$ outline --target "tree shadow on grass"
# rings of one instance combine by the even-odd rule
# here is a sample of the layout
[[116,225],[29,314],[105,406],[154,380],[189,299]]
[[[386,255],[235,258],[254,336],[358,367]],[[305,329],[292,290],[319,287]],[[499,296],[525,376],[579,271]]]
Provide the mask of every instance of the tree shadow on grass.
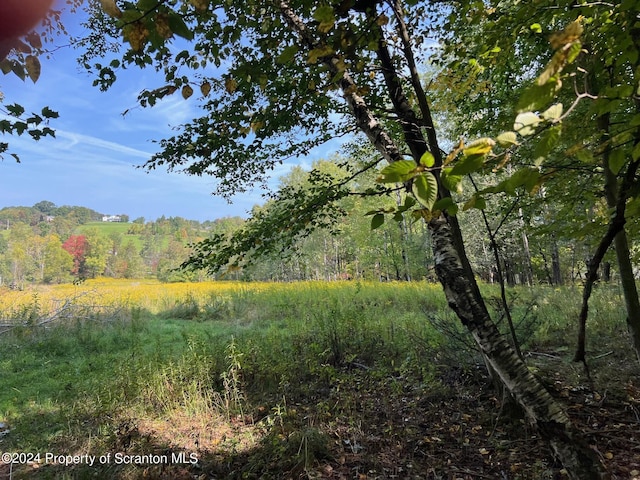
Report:
[[[97,464],[59,465],[52,464],[0,465],[0,480],[25,478],[50,479],[282,479],[317,478],[338,479],[439,478],[537,480],[563,478],[561,469],[524,419],[507,418],[482,372],[451,365],[440,368],[433,379],[422,383],[394,372],[379,372],[373,369],[341,369],[329,380],[314,385],[292,386],[283,406],[272,392],[269,400],[258,385],[246,394],[244,413],[203,411],[191,412],[179,407],[161,412],[149,404],[148,415],[125,413],[125,404],[119,412],[86,413],[98,410],[72,408],[70,398],[60,411],[28,411],[0,442],[0,450],[27,453],[21,446],[32,445],[58,455],[95,455]],[[640,385],[630,376],[623,379],[609,375],[609,379],[620,384],[617,390],[604,379],[596,382],[601,392],[587,390],[566,355],[549,351],[528,360],[539,371],[549,370],[547,386],[562,403],[617,478],[631,478],[640,468],[640,457],[637,437]],[[601,371],[612,372],[614,365],[633,365],[631,358],[619,358],[613,354],[599,358],[599,362],[612,362]],[[110,455],[107,462],[99,463],[102,455]]]

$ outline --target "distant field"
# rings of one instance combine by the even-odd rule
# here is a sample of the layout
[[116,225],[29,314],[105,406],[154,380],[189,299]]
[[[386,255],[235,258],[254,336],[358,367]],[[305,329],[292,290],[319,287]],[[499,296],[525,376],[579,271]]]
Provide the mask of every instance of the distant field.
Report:
[[131,227],[131,223],[113,222],[90,222],[79,226],[76,231],[80,233],[85,231],[90,228],[97,228],[101,232],[106,235],[108,235],[115,232],[118,233],[126,234],[130,227]]
[[[107,238],[114,233],[118,233],[124,235],[123,240],[125,244],[131,240],[138,251],[143,247],[144,241],[142,235],[132,235],[127,233],[132,226],[132,223],[112,222],[90,222],[85,224],[78,226],[76,230],[76,234],[81,234],[85,233],[90,229],[96,229],[100,235]],[[156,238],[159,243],[159,248],[163,249],[168,246],[171,236],[169,235],[158,235]]]
[[[16,317],[15,313],[30,308],[38,308],[42,315],[50,314],[66,302],[71,302],[75,305],[109,308],[120,307],[144,309],[152,313],[159,313],[162,309],[188,298],[203,302],[215,295],[223,295],[242,290],[247,284],[236,282],[172,283],[164,284],[153,279],[134,280],[104,278],[88,280],[78,285],[71,284],[53,285],[33,285],[21,291],[0,288],[0,318]],[[260,284],[253,284],[252,289],[258,289]]]

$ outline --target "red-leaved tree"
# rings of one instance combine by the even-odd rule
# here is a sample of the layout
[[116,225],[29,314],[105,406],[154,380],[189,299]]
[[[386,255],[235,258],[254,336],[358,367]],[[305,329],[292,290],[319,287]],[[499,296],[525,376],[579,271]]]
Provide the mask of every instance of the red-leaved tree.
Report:
[[77,276],[83,274],[88,246],[87,238],[83,235],[72,235],[63,243],[62,247],[73,256],[73,267],[71,273]]

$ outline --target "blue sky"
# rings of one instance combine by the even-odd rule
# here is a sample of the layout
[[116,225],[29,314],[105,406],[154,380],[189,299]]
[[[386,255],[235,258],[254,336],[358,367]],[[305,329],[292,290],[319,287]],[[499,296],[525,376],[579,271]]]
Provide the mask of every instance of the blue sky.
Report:
[[[141,88],[160,86],[162,81],[153,79],[154,72],[131,69],[105,94],[92,85],[93,78],[76,64],[77,51],[67,47],[54,51],[49,59],[41,57],[42,75],[35,85],[29,80],[23,82],[12,74],[0,77],[0,90],[4,95],[4,104],[19,103],[29,112],[39,112],[46,105],[61,115],[49,125],[56,130],[56,139],[46,138],[37,142],[25,137],[0,137],[0,141],[9,141],[10,151],[19,154],[22,163],[17,163],[7,154],[0,163],[0,208],[7,206],[30,206],[45,199],[59,205],[83,205],[105,214],[128,214],[132,219],[140,217],[153,221],[162,215],[182,217],[202,221],[233,215],[246,216],[251,207],[262,202],[261,191],[255,191],[234,197],[232,204],[211,194],[215,187],[214,180],[158,170],[148,173],[134,167],[143,164],[158,148],[151,141],[171,135],[171,127],[198,116],[196,95],[186,101],[179,95],[169,97],[150,109],[137,108],[136,98]],[[284,174],[296,163],[308,166],[314,159],[329,158],[339,147],[339,142],[333,142],[309,156],[279,167],[274,173],[274,179]],[[79,30],[79,18],[66,15],[66,26],[74,33]]]

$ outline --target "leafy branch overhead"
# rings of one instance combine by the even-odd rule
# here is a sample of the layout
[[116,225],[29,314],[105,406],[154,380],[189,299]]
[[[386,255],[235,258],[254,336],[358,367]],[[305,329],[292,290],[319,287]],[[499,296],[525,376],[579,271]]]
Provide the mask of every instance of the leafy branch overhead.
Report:
[[[549,42],[556,51],[549,63],[533,84],[525,90],[519,102],[519,112],[513,123],[513,130],[504,132],[493,138],[480,138],[468,144],[461,140],[458,146],[449,153],[441,167],[434,169],[434,156],[427,151],[417,164],[412,160],[402,160],[394,162],[382,169],[377,181],[383,183],[407,183],[411,185],[410,190],[420,205],[420,209],[413,211],[414,218],[430,218],[432,214],[438,215],[441,210],[454,216],[458,210],[456,203],[446,195],[438,201],[438,183],[432,171],[439,172],[443,185],[450,191],[462,192],[462,180],[464,176],[480,172],[488,168],[494,173],[503,169],[509,162],[513,149],[517,148],[525,139],[541,131],[547,132],[538,142],[536,167],[541,165],[545,157],[556,144],[559,133],[559,125],[563,118],[563,105],[559,103],[548,106],[562,84],[562,72],[565,67],[575,62],[581,50],[582,18],[578,18],[564,29],[552,35]],[[513,196],[521,186],[530,194],[537,192],[546,177],[536,168],[524,167],[515,170],[512,174],[498,183],[474,193],[464,205],[463,209],[475,208],[486,209],[486,203],[482,195],[490,193],[506,193]],[[384,224],[384,213],[393,213],[396,221],[402,220],[395,211],[377,212],[372,223],[372,229]],[[536,109],[547,108],[542,113],[526,110],[530,108]],[[493,152],[496,146],[502,147],[502,152]],[[541,95],[541,89],[551,94]]]
[[[42,67],[39,57],[46,53],[48,45],[61,35],[67,33],[61,21],[61,11],[52,7],[52,1],[43,0],[38,2],[28,2],[29,6],[15,1],[4,3],[2,12],[5,16],[0,34],[0,71],[5,75],[14,75],[24,81],[28,78],[34,83],[41,77]],[[49,107],[43,107],[40,112],[25,116],[25,108],[15,103],[4,105],[5,97],[0,90],[0,112],[6,117],[0,121],[0,133],[7,135],[27,135],[36,141],[46,136],[56,137],[54,130],[48,126],[51,119],[58,118],[58,114]],[[19,155],[9,152],[9,143],[0,141],[0,159],[8,152],[16,161],[20,162]],[[82,4],[82,0],[70,0],[66,2],[71,12],[75,12]]]
[[[48,126],[48,120],[58,118],[58,113],[53,111],[47,107],[44,107],[39,114],[33,113],[29,116],[25,118],[25,111],[23,107],[17,104],[12,104],[0,107],[0,111],[6,114],[8,118],[0,119],[0,133],[5,134],[22,136],[24,134],[29,136],[36,141],[46,136],[55,137],[55,131]],[[9,148],[9,143],[0,142],[0,159],[2,154],[7,152]],[[17,162],[21,162],[19,156],[14,153],[9,153]]]

